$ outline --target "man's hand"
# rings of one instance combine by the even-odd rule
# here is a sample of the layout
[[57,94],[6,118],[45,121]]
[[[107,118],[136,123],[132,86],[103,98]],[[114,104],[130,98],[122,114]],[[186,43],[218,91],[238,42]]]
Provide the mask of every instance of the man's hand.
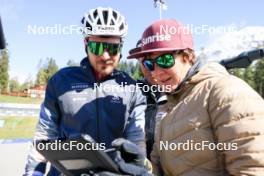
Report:
[[136,176],[145,175],[153,175],[148,172],[151,172],[151,166],[145,156],[137,145],[127,140],[120,138],[118,139],[117,139],[112,142],[112,146],[116,149],[114,160],[117,164],[121,173],[131,175],[138,175]]

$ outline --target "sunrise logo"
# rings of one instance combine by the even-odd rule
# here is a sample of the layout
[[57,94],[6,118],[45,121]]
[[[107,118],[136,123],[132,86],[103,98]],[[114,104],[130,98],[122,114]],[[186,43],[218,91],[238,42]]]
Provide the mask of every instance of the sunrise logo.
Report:
[[142,41],[142,46],[158,41],[170,41],[171,39],[171,35],[167,33],[168,34],[161,34],[157,33],[154,35],[148,36],[147,38],[143,38]]

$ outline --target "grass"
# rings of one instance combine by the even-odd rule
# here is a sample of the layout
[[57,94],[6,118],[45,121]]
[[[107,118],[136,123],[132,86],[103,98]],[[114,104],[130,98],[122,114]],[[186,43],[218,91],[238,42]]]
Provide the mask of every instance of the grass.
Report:
[[4,120],[4,126],[1,128],[0,126],[0,139],[9,139],[28,138],[32,138],[34,133],[36,124],[38,119],[37,117],[1,117],[0,119],[1,121]]
[[11,96],[4,95],[0,95],[0,103],[13,103],[28,104],[39,104],[44,100],[39,98],[21,97]]

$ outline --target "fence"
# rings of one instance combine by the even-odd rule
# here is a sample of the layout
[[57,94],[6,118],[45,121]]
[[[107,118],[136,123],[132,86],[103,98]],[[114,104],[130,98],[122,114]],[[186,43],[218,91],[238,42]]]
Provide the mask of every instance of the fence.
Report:
[[23,104],[5,103],[0,103],[0,116],[38,116],[40,111],[40,105],[32,104]]

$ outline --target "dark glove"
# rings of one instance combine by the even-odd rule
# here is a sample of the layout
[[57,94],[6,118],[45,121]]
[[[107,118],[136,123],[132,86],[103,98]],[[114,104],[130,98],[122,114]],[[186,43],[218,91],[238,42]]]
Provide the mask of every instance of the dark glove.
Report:
[[123,174],[139,176],[148,176],[153,174],[148,173],[149,170],[145,167],[146,165],[146,160],[145,156],[137,145],[127,140],[120,138],[118,139],[117,139],[112,142],[112,146],[116,149],[114,160],[117,164],[121,173]]

